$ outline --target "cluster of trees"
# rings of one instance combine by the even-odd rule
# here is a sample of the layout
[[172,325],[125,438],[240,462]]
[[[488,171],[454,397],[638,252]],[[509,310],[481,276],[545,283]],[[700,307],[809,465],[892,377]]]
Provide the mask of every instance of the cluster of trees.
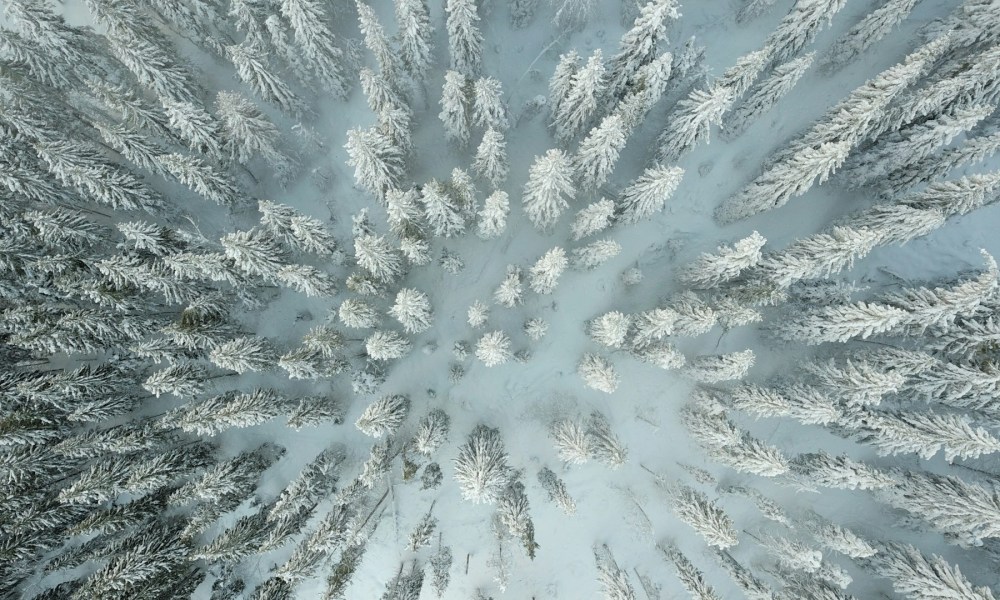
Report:
[[[380,389],[388,369],[446,317],[407,276],[415,268],[462,273],[464,259],[441,244],[471,233],[485,241],[513,235],[508,138],[514,125],[503,83],[486,72],[484,26],[491,2],[447,0],[437,25],[425,0],[394,0],[391,24],[363,0],[340,7],[315,0],[179,2],[84,1],[95,28],[70,26],[46,1],[7,0],[0,37],[0,358],[0,589],[41,598],[156,598],[188,596],[208,578],[213,598],[291,599],[299,582],[324,575],[326,598],[345,598],[396,483],[418,486],[430,499],[446,478],[470,504],[490,505],[495,546],[488,565],[501,592],[507,587],[515,554],[533,560],[539,548],[528,499],[539,491],[569,518],[577,509],[561,470],[594,459],[615,470],[628,462],[628,448],[601,411],[550,425],[559,468],[540,467],[533,479],[513,466],[500,430],[480,423],[445,457],[451,424],[447,412]],[[680,418],[710,459],[745,475],[784,480],[798,487],[859,490],[955,544],[971,549],[995,543],[1000,512],[989,472],[887,467],[817,450],[792,456],[754,434],[741,415],[816,425],[883,456],[911,455],[960,463],[997,453],[997,264],[973,276],[854,301],[852,287],[824,281],[881,246],[909,242],[1000,198],[1000,175],[991,171],[947,177],[996,154],[1000,15],[993,3],[971,0],[927,33],[926,43],[855,90],[769,159],[762,173],[716,212],[727,223],[777,207],[825,182],[873,191],[881,201],[779,251],[756,233],[699,257],[678,274],[684,290],[645,312],[598,314],[584,326],[596,347],[576,363],[584,385],[611,395],[622,383],[611,356],[616,350],[704,385]],[[914,8],[916,0],[890,0],[854,24],[825,55],[802,51],[845,5],[844,0],[797,0],[763,44],[708,81],[700,81],[698,45],[667,52],[667,28],[681,13],[676,0],[652,0],[633,8],[616,48],[561,52],[544,97],[554,146],[532,158],[518,204],[532,227],[549,236],[566,220],[567,243],[555,242],[531,264],[509,265],[492,295],[467,308],[475,342],[455,342],[451,380],[462,378],[470,351],[485,368],[529,359],[510,333],[491,324],[491,309],[515,309],[530,294],[553,295],[570,270],[582,277],[623,251],[611,234],[660,215],[686,175],[675,163],[718,129],[725,139],[737,138],[792,90],[815,63],[830,74],[867,52]],[[728,553],[744,539],[720,499],[705,492],[714,475],[690,466],[692,486],[656,478],[673,516],[699,534],[747,597],[842,598],[852,576],[833,559],[847,558],[910,598],[993,598],[945,559],[893,541],[870,540],[818,515],[792,515],[753,487],[716,487],[718,494],[748,500],[777,528],[755,540],[768,558],[763,576]],[[282,189],[304,175],[300,165],[327,142],[309,126],[324,96],[347,98],[357,80],[374,124],[347,130],[345,148],[357,187],[376,203],[352,218],[351,244],[340,244],[322,220],[282,202],[257,197],[261,189]],[[285,449],[267,443],[233,453],[226,434],[283,418],[291,429],[344,422],[348,403],[330,393],[299,394],[284,379],[325,384],[338,376],[367,401],[353,425],[372,444],[359,462],[338,442],[322,450],[279,492],[257,489]],[[755,363],[751,349],[685,358],[672,341],[760,322],[776,311],[781,318],[773,333],[790,344],[846,343],[845,350],[764,384],[739,383]],[[404,562],[386,581],[383,599],[415,599],[426,586],[442,597],[456,569],[444,526],[431,501],[407,536]],[[332,317],[293,341],[258,336],[249,317],[276,292],[337,301]],[[426,182],[411,181],[417,120],[430,104],[427,83],[440,74],[443,82],[434,126],[469,162]],[[672,101],[650,162],[618,188],[619,158],[661,100]],[[674,544],[657,546],[693,598],[718,598],[702,570]],[[594,554],[599,583],[607,599],[635,598],[630,576],[604,545]],[[581,28],[596,7],[594,0],[557,0],[549,11],[558,28]],[[524,26],[541,10],[537,0],[512,0],[507,8],[514,26]],[[244,561],[277,557],[262,581],[244,581]],[[545,337],[549,323],[529,315],[522,330],[532,343]],[[223,90],[194,65],[210,63],[231,77]],[[737,18],[746,22],[775,3],[749,0]],[[448,65],[435,65],[436,29],[447,39]],[[199,223],[229,222],[229,230],[201,232]],[[360,43],[342,36],[356,23]]]

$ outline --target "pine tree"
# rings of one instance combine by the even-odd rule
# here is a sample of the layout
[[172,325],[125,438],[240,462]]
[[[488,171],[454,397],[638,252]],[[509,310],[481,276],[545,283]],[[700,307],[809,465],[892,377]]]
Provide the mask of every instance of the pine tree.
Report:
[[979,546],[986,539],[996,538],[1000,533],[1000,520],[996,519],[1000,511],[1000,494],[983,486],[965,481],[953,476],[943,476],[925,472],[907,472],[887,497],[889,504],[921,518],[934,529],[944,534],[950,539],[964,545]]
[[573,181],[573,167],[571,161],[564,152],[552,148],[545,155],[536,157],[529,171],[529,176],[523,191],[523,200],[524,209],[532,223],[537,229],[547,229],[553,226],[568,205],[567,201],[575,196],[576,191]]
[[337,242],[321,221],[303,214],[288,206],[265,200],[259,200],[258,207],[261,214],[261,224],[273,234],[281,238],[283,243],[296,251],[314,253],[321,256],[334,256],[338,251]]
[[789,12],[770,35],[765,43],[774,48],[773,61],[785,61],[797,54],[804,46],[812,41],[825,24],[829,25],[834,17],[846,4],[846,0],[798,0]]
[[374,360],[381,361],[391,360],[402,357],[409,353],[411,346],[410,342],[394,331],[376,331],[365,339],[365,350],[368,356]]
[[672,495],[673,511],[679,519],[693,528],[705,541],[710,546],[723,550],[738,544],[738,535],[732,520],[723,510],[703,494],[689,487],[683,486]]
[[633,224],[648,218],[663,210],[665,203],[677,188],[685,171],[679,167],[654,166],[646,169],[640,177],[628,185],[622,192],[618,202],[617,210],[621,220],[627,224]]
[[259,276],[269,280],[276,277],[279,270],[285,265],[284,261],[287,253],[270,232],[262,228],[255,227],[246,231],[239,231],[225,235],[221,240],[226,257],[232,261],[238,269],[250,275]]
[[388,243],[384,237],[367,234],[355,238],[355,257],[359,266],[367,271],[378,281],[384,283],[390,283],[399,277],[402,273],[402,262],[398,252]]
[[294,34],[295,43],[302,49],[301,58],[313,75],[325,89],[341,98],[345,97],[350,87],[341,67],[344,53],[337,45],[335,37],[329,25],[329,19],[323,4],[315,0],[280,0],[280,14],[288,21]]
[[397,59],[384,28],[370,5],[360,1],[356,3],[360,30],[364,37],[365,45],[375,58],[381,74],[388,79],[394,79],[397,71]]
[[492,239],[497,237],[504,231],[509,210],[509,200],[506,192],[498,190],[494,192],[486,198],[483,207],[478,214],[478,218],[477,235],[482,239]]
[[808,479],[809,483],[835,488],[852,490],[856,489],[869,490],[875,490],[888,488],[894,484],[894,478],[889,474],[864,463],[855,461],[845,456],[833,456],[823,452],[797,455],[790,463],[791,469],[794,473]]
[[548,495],[550,500],[554,502],[562,509],[565,514],[572,516],[576,511],[576,505],[572,498],[569,494],[564,483],[552,470],[547,467],[543,467],[538,474],[538,478],[539,482]]
[[560,55],[558,63],[549,82],[549,91],[547,102],[553,121],[560,110],[562,105],[573,86],[574,79],[580,68],[580,56],[575,50],[571,50],[567,53]]
[[529,506],[523,483],[515,479],[509,483],[497,501],[497,516],[510,535],[518,539],[522,544],[529,558],[533,560],[539,546],[534,540],[534,526],[529,513]]
[[241,374],[250,371],[259,372],[268,370],[272,368],[277,359],[276,353],[267,341],[262,338],[245,336],[221,344],[212,350],[209,356],[210,361],[218,367],[234,371]]
[[364,433],[377,439],[384,435],[389,436],[393,435],[403,422],[409,410],[409,400],[406,396],[398,395],[388,395],[380,398],[368,406],[362,413],[355,423],[356,427]]
[[603,62],[603,56],[600,49],[596,49],[585,65],[574,73],[571,82],[554,115],[554,124],[557,139],[564,143],[577,136],[588,124],[598,108],[598,99],[603,90],[603,84],[605,69]]
[[828,73],[834,72],[846,66],[892,31],[897,26],[904,21],[916,5],[919,0],[889,0],[870,13],[834,42],[824,59],[821,66]]
[[279,176],[290,168],[289,160],[277,148],[280,134],[278,128],[251,102],[238,94],[227,92],[220,92],[217,96],[216,111],[220,118],[223,137],[226,141],[224,149],[228,152],[230,158],[240,164],[245,164],[258,155],[279,172]]
[[677,2],[673,0],[651,0],[643,6],[631,29],[622,36],[618,51],[611,61],[610,68],[610,80],[608,86],[608,95],[619,99],[640,68],[656,60],[658,43],[666,38],[666,23],[668,19],[680,18]]
[[426,0],[396,0],[395,5],[395,15],[399,33],[397,34],[401,59],[404,66],[411,75],[418,81],[423,80],[432,63],[433,41],[434,28],[430,21]]
[[571,226],[571,230],[575,241],[606,229],[613,223],[615,207],[611,200],[602,198],[577,212],[575,219]]
[[503,101],[501,82],[493,77],[475,79],[473,86],[473,123],[481,127],[498,131],[505,131],[509,126],[508,118],[506,112],[506,107]]
[[474,328],[478,328],[484,326],[488,320],[489,316],[489,307],[484,303],[478,300],[474,304],[469,307],[467,314],[467,321],[470,326]]
[[446,0],[445,10],[447,14],[446,25],[449,43],[449,51],[451,68],[469,77],[475,76],[479,71],[481,61],[483,38],[477,24],[480,19],[475,0]]
[[499,304],[507,308],[511,308],[523,301],[523,285],[521,269],[513,265],[508,265],[506,272],[505,278],[494,292],[494,301]]
[[179,181],[207,199],[211,200],[220,205],[229,206],[236,204],[240,194],[238,189],[224,176],[198,157],[174,153],[159,156],[155,159],[159,166],[175,177]]
[[349,156],[347,164],[355,169],[355,182],[382,202],[388,191],[395,188],[404,171],[404,164],[401,150],[396,146],[388,136],[375,129],[352,129],[347,132],[347,142],[344,146],[347,150]]
[[617,115],[611,115],[604,118],[600,124],[592,129],[589,135],[583,140],[574,158],[575,169],[581,180],[581,187],[585,190],[595,190],[606,183],[616,164],[620,153],[626,142],[626,135],[621,117]]
[[407,333],[418,333],[426,330],[432,326],[433,315],[428,297],[423,292],[410,288],[403,288],[396,294],[395,303],[388,313],[398,320]]
[[495,188],[499,188],[506,181],[509,168],[504,135],[490,126],[484,134],[481,142],[478,147],[472,167],[479,177],[488,181]]
[[739,276],[741,272],[754,266],[761,260],[761,249],[766,242],[765,238],[755,231],[751,235],[734,243],[731,247],[727,246],[719,246],[714,254],[703,253],[681,272],[681,280],[695,288],[707,289],[716,287]]
[[413,441],[413,446],[416,451],[426,456],[431,456],[444,442],[447,438],[450,426],[450,418],[442,409],[434,409],[419,421]]
[[657,156],[660,162],[674,161],[689,151],[702,140],[708,140],[711,127],[720,124],[723,116],[735,100],[733,90],[717,82],[707,89],[694,89],[687,98],[678,102],[678,107],[671,116],[670,124],[660,135],[658,139],[659,150]]
[[564,249],[555,246],[537,260],[529,270],[529,283],[534,292],[540,294],[551,294],[554,290],[561,275],[568,264]]
[[721,600],[718,595],[705,579],[704,574],[695,567],[686,556],[675,547],[658,545],[659,549],[674,566],[677,572],[680,582],[694,600]]
[[895,592],[916,600],[929,600],[933,598],[954,598],[964,600],[994,600],[994,595],[988,587],[976,587],[964,577],[957,566],[953,566],[937,555],[925,556],[914,546],[895,543],[890,543],[880,546],[878,554],[864,561],[864,565],[879,575],[891,579]]
[[459,484],[463,498],[477,504],[482,503],[492,504],[497,502],[511,478],[511,470],[507,463],[507,454],[498,430],[481,424],[475,427],[464,444],[460,447],[458,456],[455,460],[455,479]]
[[595,354],[588,353],[583,356],[578,365],[578,373],[588,387],[607,393],[612,393],[617,389],[620,379],[612,364],[605,358]]
[[444,237],[452,237],[464,233],[466,228],[466,212],[469,206],[462,203],[463,198],[457,197],[452,186],[446,186],[433,179],[423,186],[420,200],[424,207],[425,218],[435,236]]
[[620,348],[624,346],[632,324],[632,316],[616,311],[610,311],[588,322],[588,335],[595,341],[609,348]]
[[225,46],[226,55],[235,67],[237,76],[254,91],[256,95],[266,102],[272,103],[291,116],[297,117],[306,111],[306,106],[289,87],[273,70],[268,60],[266,52],[260,43],[246,41],[240,44]]
[[598,571],[598,581],[601,585],[604,600],[636,600],[637,598],[626,571],[619,567],[607,545],[595,549],[595,559]]
[[627,449],[619,438],[614,434],[606,417],[598,411],[593,411],[588,418],[586,426],[586,446],[593,457],[603,462],[612,469],[617,469],[627,461],[628,455]]
[[470,134],[469,130],[471,121],[469,103],[469,80],[467,76],[459,71],[450,70],[445,73],[445,78],[440,102],[442,110],[439,114],[439,118],[444,123],[446,138],[451,142],[463,147],[468,141]]
[[438,550],[430,557],[429,564],[432,570],[432,586],[439,599],[447,589],[450,581],[450,571],[453,560],[452,552],[450,547],[440,545],[440,540]]
[[565,31],[570,31],[577,30],[585,26],[593,15],[595,8],[596,0],[550,0],[552,4],[556,6],[552,21],[557,27]]
[[485,366],[490,367],[498,366],[507,362],[513,357],[510,347],[511,342],[509,337],[502,331],[495,331],[484,334],[477,343],[476,350],[476,356]]
[[562,420],[553,424],[550,430],[550,435],[557,450],[561,460],[573,464],[581,464],[587,462],[590,458],[592,453],[591,446],[591,440],[584,425],[574,420]]
[[780,100],[784,96],[790,92],[813,63],[815,56],[813,51],[802,56],[775,67],[769,77],[758,84],[749,91],[747,98],[740,103],[729,115],[721,126],[723,137],[731,139],[741,135],[758,118],[772,109]]

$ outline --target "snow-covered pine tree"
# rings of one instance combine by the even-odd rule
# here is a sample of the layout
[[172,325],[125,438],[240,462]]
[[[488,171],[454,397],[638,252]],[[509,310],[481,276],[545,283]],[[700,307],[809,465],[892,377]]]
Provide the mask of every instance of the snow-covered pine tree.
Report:
[[507,193],[503,191],[497,190],[487,197],[482,208],[478,214],[477,235],[482,239],[492,239],[498,237],[503,231],[506,225],[507,216],[509,212],[509,201]]
[[604,118],[599,125],[593,128],[588,136],[582,141],[574,158],[575,170],[581,181],[581,189],[594,191],[607,182],[617,163],[619,155],[626,142],[626,135],[622,118],[617,115],[611,115]]
[[909,16],[919,0],[888,0],[878,8],[871,12],[835,41],[823,58],[821,68],[828,73],[833,73],[849,64],[888,34]]
[[782,97],[790,92],[813,63],[815,56],[815,52],[811,52],[775,67],[769,76],[751,89],[746,97],[725,119],[721,126],[723,138],[730,139],[740,136],[758,118],[772,109]]
[[704,574],[693,565],[687,557],[674,546],[658,544],[658,547],[665,557],[674,566],[681,584],[688,592],[693,600],[720,600],[720,597],[714,589],[706,580]]
[[474,77],[479,72],[482,55],[483,36],[479,29],[478,24],[480,19],[476,0],[446,0],[445,9],[447,16],[446,22],[449,44],[449,52],[451,68],[469,77]]
[[301,50],[300,58],[323,88],[339,97],[346,97],[350,87],[343,69],[344,52],[337,46],[336,38],[329,24],[329,16],[323,3],[316,0],[281,0],[279,5],[281,14],[288,22],[294,34],[294,40]]
[[412,442],[413,448],[418,452],[429,457],[441,446],[447,438],[450,426],[450,417],[441,409],[432,410],[418,422],[417,429]]
[[666,24],[668,19],[675,19],[680,17],[677,0],[651,0],[642,7],[631,28],[623,34],[619,44],[619,50],[611,59],[609,69],[609,81],[607,85],[607,95],[613,98],[621,98],[628,86],[642,67],[653,62],[658,54],[658,43],[666,39]]
[[378,439],[384,435],[392,435],[400,427],[408,412],[410,403],[408,397],[401,395],[388,395],[380,398],[367,406],[355,423],[356,427],[367,435]]
[[485,366],[490,367],[498,366],[507,362],[513,358],[513,354],[510,348],[511,342],[506,333],[498,330],[487,333],[482,336],[477,343],[475,355]]
[[914,600],[929,600],[933,598],[954,598],[964,600],[993,600],[994,596],[991,590],[985,586],[977,587],[962,574],[958,567],[950,564],[941,557],[936,555],[926,556],[913,546],[896,543],[880,544],[878,553],[862,562],[865,567],[880,576],[890,579],[896,592]]
[[571,159],[559,149],[551,149],[541,156],[536,156],[530,168],[527,182],[524,187],[522,200],[524,209],[535,228],[544,230],[552,227],[562,213],[568,206],[567,200],[572,200],[576,193],[573,178],[574,173]]
[[475,427],[464,444],[460,447],[458,456],[455,460],[455,479],[459,484],[463,498],[474,503],[495,504],[511,478],[511,470],[507,463],[507,454],[499,430],[480,424]]
[[629,580],[627,572],[619,566],[609,548],[605,545],[594,549],[595,560],[598,571],[598,580],[602,588],[602,595],[604,600],[637,600],[634,589]]
[[694,529],[705,541],[709,546],[724,550],[738,544],[738,534],[733,521],[719,506],[702,493],[686,486],[682,486],[671,494],[673,512],[679,519]]
[[408,354],[411,348],[410,342],[395,331],[387,330],[376,331],[365,339],[365,351],[368,357],[377,361],[385,361],[400,358]]
[[574,49],[560,56],[558,62],[549,81],[549,90],[547,102],[553,123],[560,110],[561,105],[568,95],[573,86],[574,79],[580,68],[580,56]]
[[671,167],[656,165],[646,169],[641,176],[631,183],[622,191],[617,204],[617,210],[622,223],[633,224],[651,217],[658,212],[662,211],[666,202],[678,187],[685,171],[679,167]]
[[433,38],[434,28],[430,21],[428,8],[426,0],[395,0],[395,15],[398,29],[397,38],[402,64],[415,80],[419,82],[423,80],[433,61]]
[[506,181],[509,169],[505,140],[502,133],[490,126],[484,134],[476,153],[472,168],[480,177],[488,181],[495,188],[499,188]]
[[538,474],[538,480],[542,487],[547,493],[550,500],[556,503],[565,514],[572,516],[576,511],[576,504],[570,495],[564,483],[552,470],[547,467],[543,467]]
[[511,308],[523,301],[523,286],[522,273],[520,268],[514,265],[508,265],[504,279],[494,292],[494,301],[499,304],[507,308]]
[[410,288],[401,288],[397,293],[394,304],[389,311],[390,315],[398,320],[407,333],[417,333],[427,330],[432,325],[433,315],[429,299],[426,294],[418,290]]
[[560,459],[571,464],[581,464],[587,462],[592,454],[591,439],[587,434],[587,430],[583,424],[575,420],[562,420],[553,424],[550,430],[550,434]]
[[553,113],[553,123],[557,140],[564,144],[581,133],[595,115],[598,107],[598,100],[604,89],[604,82],[605,69],[601,49],[596,49],[585,65],[574,72],[569,86],[558,105],[557,111]]
[[680,276],[681,280],[695,288],[707,289],[716,287],[739,276],[741,272],[756,265],[761,260],[761,250],[766,242],[765,238],[755,231],[751,235],[736,242],[731,246],[722,246],[718,247],[715,254],[704,253],[697,259],[684,268]]
[[398,251],[394,249],[384,237],[370,234],[364,234],[354,239],[355,255],[358,266],[365,270],[377,281],[383,283],[390,283],[398,278],[403,272],[402,261]]
[[395,189],[404,172],[404,163],[402,151],[393,142],[390,137],[373,128],[368,129],[352,129],[347,132],[347,142],[344,146],[347,150],[349,156],[347,164],[355,169],[354,174],[355,182],[382,202],[390,189]]
[[471,113],[469,105],[470,85],[468,77],[460,71],[454,70],[446,71],[440,102],[442,109],[438,116],[444,125],[446,138],[453,143],[463,147],[468,141],[470,135]]
[[529,283],[534,292],[540,294],[551,294],[557,285],[559,278],[565,270],[568,264],[568,260],[563,249],[559,247],[554,247],[549,250],[533,264],[528,273]]
[[446,185],[433,179],[423,185],[420,200],[424,207],[424,215],[433,235],[440,237],[452,237],[465,233],[467,212],[470,207],[462,202],[465,198],[456,196],[454,186]]
[[252,37],[248,35],[248,41],[238,44],[225,46],[226,55],[235,67],[237,76],[254,91],[256,95],[266,102],[272,103],[291,116],[297,117],[307,110],[305,103],[301,100],[275,71],[269,61],[267,53],[260,42],[249,41]]
[[789,12],[769,36],[764,44],[773,47],[772,61],[786,61],[799,53],[804,46],[812,41],[823,27],[831,24],[834,16],[846,5],[846,0],[797,0]]
[[603,357],[592,353],[588,353],[583,356],[578,364],[578,373],[588,387],[610,394],[616,390],[620,382],[620,378],[610,361]]
[[490,77],[476,79],[472,86],[473,103],[472,118],[475,125],[488,129],[492,129],[501,132],[506,130],[509,126],[506,108],[503,100],[501,83],[498,79]]
[[627,461],[628,453],[626,446],[612,430],[610,424],[605,416],[597,411],[592,411],[587,420],[585,434],[586,438],[586,447],[589,451],[591,456],[603,462],[611,469],[617,469]]

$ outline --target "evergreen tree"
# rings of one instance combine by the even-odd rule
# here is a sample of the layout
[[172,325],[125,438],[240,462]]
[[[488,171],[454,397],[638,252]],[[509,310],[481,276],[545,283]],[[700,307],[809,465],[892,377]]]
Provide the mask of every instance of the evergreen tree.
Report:
[[567,200],[572,199],[576,192],[573,182],[573,165],[564,152],[552,148],[544,156],[536,156],[523,191],[523,202],[525,211],[535,227],[541,229],[548,229],[554,225],[562,213],[568,206]]
[[620,379],[612,364],[605,358],[595,354],[588,353],[583,356],[578,365],[578,373],[588,387],[607,393],[612,393],[617,389]]
[[539,294],[551,294],[554,290],[561,275],[564,271],[568,263],[564,250],[558,246],[546,252],[529,270],[529,282],[533,291]]
[[480,19],[475,0],[446,0],[445,10],[447,15],[446,26],[448,34],[451,68],[469,77],[475,76],[480,68],[483,38],[477,24]]
[[356,427],[364,433],[377,439],[384,435],[391,436],[399,428],[406,416],[409,409],[409,401],[406,396],[398,395],[388,395],[380,398],[368,406],[362,413],[355,423]]
[[382,202],[389,190],[396,188],[398,182],[404,171],[404,164],[401,151],[388,136],[375,129],[360,130],[352,129],[347,132],[348,141],[345,145],[349,156],[347,163],[355,169],[355,182]]
[[365,350],[368,356],[374,360],[383,361],[400,358],[408,354],[411,348],[411,343],[396,332],[392,331],[376,331],[365,339]]
[[501,82],[493,77],[475,79],[473,86],[473,123],[484,128],[504,132],[509,126],[505,105],[503,101]]
[[589,205],[578,212],[571,226],[574,241],[575,241],[606,229],[614,222],[614,203],[606,198],[602,199]]
[[469,80],[466,75],[459,71],[451,70],[446,72],[440,102],[442,109],[438,116],[444,124],[446,137],[450,141],[460,146],[464,146],[468,142],[471,119],[469,105]]
[[555,119],[574,84],[574,80],[580,69],[580,56],[575,50],[571,50],[565,54],[561,54],[552,76],[549,81],[549,91],[547,101],[552,119]]
[[565,95],[558,104],[558,111],[553,113],[557,139],[564,144],[575,137],[587,126],[597,110],[599,97],[603,90],[603,85],[605,70],[601,49],[596,49],[585,65],[574,73]]
[[646,169],[640,177],[631,183],[622,191],[618,203],[617,211],[624,223],[633,224],[650,217],[656,213],[662,211],[666,201],[671,196],[678,186],[685,171],[679,167],[654,166]]
[[455,460],[455,478],[461,489],[463,498],[474,503],[495,504],[511,479],[511,470],[507,463],[507,454],[498,430],[481,424],[475,427],[464,444],[460,447],[458,456]]
[[395,303],[388,313],[400,322],[407,333],[419,333],[430,328],[433,318],[429,300],[426,294],[411,288],[403,288],[396,294]]
[[482,239],[492,239],[498,237],[506,226],[506,222],[509,211],[509,202],[507,193],[498,190],[486,198],[483,207],[478,214],[478,221],[477,234]]
[[682,271],[681,279],[693,287],[705,289],[717,287],[722,284],[737,277],[742,272],[756,265],[761,259],[761,249],[766,242],[765,238],[755,231],[749,236],[736,242],[731,246],[719,246],[715,254],[703,253]]
[[256,95],[266,102],[272,103],[288,114],[297,117],[307,110],[305,105],[290,88],[272,69],[267,57],[267,53],[260,43],[246,42],[225,47],[226,54],[234,66],[238,77],[253,90]]
[[865,566],[879,575],[890,579],[896,592],[911,598],[919,600],[935,598],[953,598],[965,600],[991,600],[995,597],[988,587],[976,587],[963,576],[957,566],[953,566],[937,555],[933,555],[929,558],[923,555],[915,546],[892,543],[881,546],[878,553],[864,562]]
[[681,17],[676,0],[651,0],[644,5],[630,30],[622,36],[618,51],[611,61],[610,68],[610,80],[608,86],[608,92],[611,97],[620,97],[640,68],[652,62],[657,55],[657,44],[666,37],[666,20]]
[[626,142],[626,137],[621,117],[612,115],[604,118],[599,126],[593,128],[587,138],[583,140],[574,158],[575,169],[581,179],[581,187],[586,190],[595,190],[605,183],[614,169],[620,153]]
[[434,28],[430,21],[426,0],[395,0],[395,13],[398,30],[398,39],[401,61],[408,72],[418,81],[423,80],[432,63],[433,41]]
[[919,0],[888,0],[877,9],[868,14],[848,31],[835,41],[824,58],[822,66],[828,73],[837,71],[850,63],[892,31],[898,25],[904,21],[916,5]]
[[504,307],[511,308],[523,301],[523,286],[521,269],[513,265],[508,265],[505,278],[494,292],[494,301]]
[[506,148],[506,143],[502,134],[490,126],[484,134],[481,142],[478,147],[472,167],[479,176],[488,181],[495,188],[499,188],[506,181],[509,170]]
[[752,88],[745,99],[732,111],[721,126],[723,137],[731,139],[740,135],[758,118],[772,109],[782,97],[786,95],[792,90],[814,61],[815,53],[811,52],[775,67],[769,77]]
[[484,334],[479,340],[476,347],[476,356],[485,366],[490,367],[501,365],[509,361],[513,356],[510,347],[510,338],[502,331],[495,331]]
[[664,555],[674,566],[677,572],[680,582],[694,600],[721,600],[718,595],[705,579],[704,574],[695,567],[686,556],[675,547],[658,545],[658,547]]
[[329,17],[322,3],[315,0],[281,0],[279,7],[282,16],[286,19],[294,33],[295,42],[301,50],[300,58],[323,88],[339,97],[345,97],[350,88],[341,66],[343,61],[344,53],[337,45],[336,39],[329,24]]

